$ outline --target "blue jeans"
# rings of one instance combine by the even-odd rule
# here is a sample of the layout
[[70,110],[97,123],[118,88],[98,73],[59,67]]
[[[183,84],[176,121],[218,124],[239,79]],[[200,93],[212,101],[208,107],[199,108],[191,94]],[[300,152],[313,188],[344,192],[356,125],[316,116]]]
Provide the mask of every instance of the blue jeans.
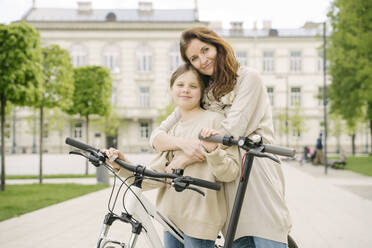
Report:
[[164,232],[164,247],[167,248],[214,248],[215,241],[209,240],[205,240],[201,239],[193,238],[184,234],[184,244],[183,244],[179,241],[172,235],[168,232]]
[[287,248],[287,244],[270,240],[253,236],[246,236],[238,239],[233,242],[232,248]]

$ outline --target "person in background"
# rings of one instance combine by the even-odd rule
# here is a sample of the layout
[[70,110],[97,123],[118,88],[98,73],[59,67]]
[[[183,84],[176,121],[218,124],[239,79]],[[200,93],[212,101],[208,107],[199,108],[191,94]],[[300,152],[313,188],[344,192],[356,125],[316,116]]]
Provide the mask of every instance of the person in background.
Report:
[[316,152],[315,156],[314,161],[313,160],[314,165],[324,164],[323,159],[324,161],[323,152],[322,137],[322,133],[320,133],[318,138],[317,138],[315,147],[316,149],[315,153]]

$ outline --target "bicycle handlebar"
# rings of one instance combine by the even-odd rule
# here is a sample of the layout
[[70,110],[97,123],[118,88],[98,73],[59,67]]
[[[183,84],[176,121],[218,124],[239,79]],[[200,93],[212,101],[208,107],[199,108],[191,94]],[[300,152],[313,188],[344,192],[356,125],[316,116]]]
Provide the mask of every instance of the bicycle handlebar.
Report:
[[[295,149],[285,147],[277,146],[266,144],[259,144],[264,147],[263,148],[262,152],[270,153],[282,156],[293,157],[295,156]],[[199,134],[199,139],[211,142],[220,143],[226,146],[230,146],[235,145],[241,146],[244,145],[239,143],[240,139],[234,139],[233,136],[228,136],[216,135],[205,138],[200,135]]]
[[[128,170],[142,175],[147,177],[158,178],[165,178],[174,179],[179,178],[180,181],[202,187],[218,191],[221,187],[219,184],[201,179],[188,176],[181,176],[174,174],[164,173],[160,173],[152,170],[146,169],[146,167],[139,165],[135,166],[116,158],[114,161],[122,167]],[[102,154],[103,157],[98,160],[104,161],[108,157],[98,149],[88,145],[80,142],[71,138],[66,138],[65,143],[79,149],[89,152],[93,151],[96,153],[95,156]]]

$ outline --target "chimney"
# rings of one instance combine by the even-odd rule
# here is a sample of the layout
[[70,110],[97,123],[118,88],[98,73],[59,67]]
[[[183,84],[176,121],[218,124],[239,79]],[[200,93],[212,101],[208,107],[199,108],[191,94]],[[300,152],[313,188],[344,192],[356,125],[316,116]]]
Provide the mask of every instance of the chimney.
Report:
[[138,4],[138,10],[140,14],[147,14],[151,13],[153,9],[152,6],[152,2],[148,2],[140,1]]
[[199,21],[199,16],[198,5],[197,0],[194,0],[194,6],[195,20]]
[[235,35],[239,35],[243,33],[243,22],[230,22],[230,34]]
[[263,23],[262,29],[266,30],[270,30],[272,27],[272,22],[269,20],[264,20]]
[[81,2],[77,2],[78,6],[78,12],[81,13],[91,13],[92,11],[92,3],[89,1],[79,1]]
[[257,31],[257,21],[255,21],[254,20],[252,29],[255,31]]

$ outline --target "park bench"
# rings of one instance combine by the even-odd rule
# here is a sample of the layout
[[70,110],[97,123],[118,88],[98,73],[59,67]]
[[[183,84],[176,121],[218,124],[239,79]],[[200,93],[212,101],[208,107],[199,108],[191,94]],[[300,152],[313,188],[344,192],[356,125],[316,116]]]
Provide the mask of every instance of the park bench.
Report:
[[343,169],[346,165],[346,157],[344,153],[342,152],[340,152],[339,159],[337,160],[328,160],[327,162],[328,166],[329,166],[336,169]]

